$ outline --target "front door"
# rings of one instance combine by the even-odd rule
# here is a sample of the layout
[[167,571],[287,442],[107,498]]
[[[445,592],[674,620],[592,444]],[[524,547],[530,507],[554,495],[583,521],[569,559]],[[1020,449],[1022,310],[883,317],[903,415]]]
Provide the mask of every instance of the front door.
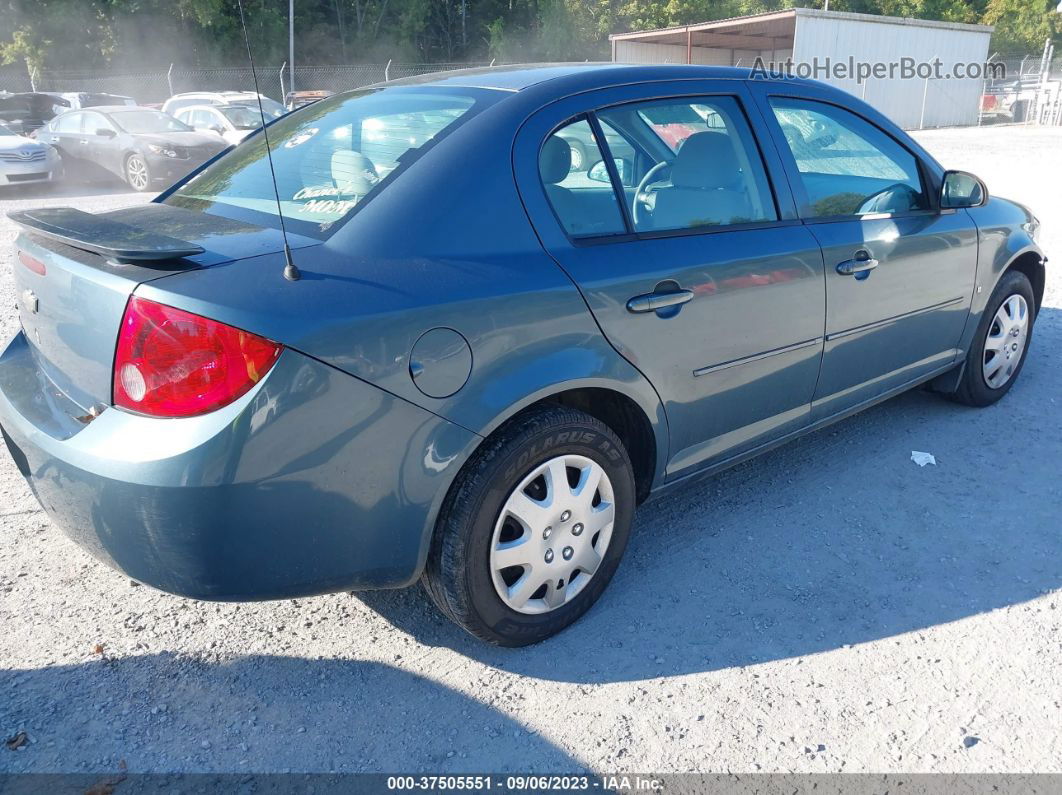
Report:
[[[563,100],[539,112],[520,130],[515,161],[522,196],[545,247],[578,285],[607,338],[656,388],[665,406],[670,434],[667,475],[680,476],[753,448],[807,424],[823,346],[824,293],[821,255],[815,237],[796,220],[794,205],[784,186],[770,184],[764,159],[777,156],[760,150],[748,115],[743,85],[724,80],[624,87]],[[577,142],[581,156],[570,155]]]
[[965,210],[939,211],[925,168],[911,151],[880,127],[846,109],[816,99],[774,96],[766,99],[769,119],[776,123],[775,136],[784,151],[803,217],[822,247],[826,274],[827,308],[823,365],[815,397],[814,417],[818,419],[846,410],[917,380],[956,361],[975,283],[977,248],[976,230]]
[[124,174],[121,152],[115,140],[117,131],[108,119],[100,113],[87,111],[84,114],[83,128],[87,157],[97,168],[119,175]]

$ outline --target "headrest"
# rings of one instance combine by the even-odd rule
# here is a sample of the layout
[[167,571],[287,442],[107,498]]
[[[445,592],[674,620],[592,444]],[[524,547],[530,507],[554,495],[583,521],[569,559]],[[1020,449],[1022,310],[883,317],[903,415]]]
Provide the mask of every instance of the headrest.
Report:
[[554,184],[559,183],[567,177],[571,169],[571,148],[565,140],[556,136],[551,136],[544,144],[539,161],[540,174],[544,182]]
[[703,189],[714,189],[728,187],[737,181],[740,176],[740,170],[735,151],[729,134],[713,131],[701,131],[689,136],[681,145],[671,170],[671,183],[676,187]]
[[350,150],[338,150],[331,155],[331,173],[334,184],[343,194],[359,196],[365,196],[379,180],[376,170],[371,160],[359,152]]

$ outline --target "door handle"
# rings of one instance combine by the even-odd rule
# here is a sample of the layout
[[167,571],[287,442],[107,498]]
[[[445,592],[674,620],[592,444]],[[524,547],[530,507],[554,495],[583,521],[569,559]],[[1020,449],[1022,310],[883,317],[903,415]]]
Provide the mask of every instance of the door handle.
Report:
[[627,303],[627,310],[633,313],[646,313],[669,307],[685,304],[693,298],[695,294],[690,290],[681,289],[673,291],[648,293],[630,298]]
[[864,274],[877,267],[879,263],[877,259],[873,258],[867,250],[860,250],[855,253],[855,258],[838,263],[836,267],[837,272],[842,275],[853,275]]

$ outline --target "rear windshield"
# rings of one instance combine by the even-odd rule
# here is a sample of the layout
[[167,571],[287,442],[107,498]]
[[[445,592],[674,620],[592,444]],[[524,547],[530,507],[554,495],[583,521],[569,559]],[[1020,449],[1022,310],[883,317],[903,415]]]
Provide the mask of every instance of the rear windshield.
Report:
[[[482,89],[415,87],[369,89],[327,98],[292,113],[269,125],[268,133],[284,221],[291,231],[325,240],[357,206],[372,197],[437,140],[498,99],[500,93]],[[165,203],[208,212],[279,228],[278,208],[265,149],[265,137],[258,133],[215,162],[165,199]]]

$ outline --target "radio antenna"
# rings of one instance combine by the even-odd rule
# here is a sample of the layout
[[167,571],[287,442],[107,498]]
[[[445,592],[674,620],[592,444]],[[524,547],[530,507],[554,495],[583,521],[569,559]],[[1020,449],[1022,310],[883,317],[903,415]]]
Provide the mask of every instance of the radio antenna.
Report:
[[243,33],[261,120],[268,164],[271,176],[283,241],[283,248],[285,259],[284,278],[289,281],[297,281],[302,276],[293,261],[292,254],[289,244],[276,175],[272,158],[268,131],[263,104],[252,53],[242,0],[237,0]]

